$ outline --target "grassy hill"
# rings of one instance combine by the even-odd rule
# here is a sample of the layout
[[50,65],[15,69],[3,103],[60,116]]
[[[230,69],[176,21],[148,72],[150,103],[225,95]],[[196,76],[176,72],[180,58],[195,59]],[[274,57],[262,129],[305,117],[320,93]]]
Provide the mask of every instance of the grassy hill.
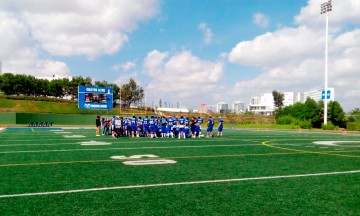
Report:
[[[0,112],[6,112],[29,113],[43,113],[66,114],[119,114],[120,112],[119,107],[117,107],[108,111],[100,111],[94,110],[78,109],[78,105],[76,101],[43,101],[27,100],[9,99],[0,97]],[[126,111],[122,111],[121,113],[138,113],[138,110],[131,109]]]
[[[126,115],[145,115],[144,110],[131,109],[124,111],[125,110],[120,111],[119,107],[117,107],[108,111],[100,111],[94,110],[78,109],[77,101],[68,101],[64,100],[60,101],[41,101],[41,98],[32,98],[37,100],[24,99],[23,97],[11,97],[10,99],[5,97],[0,97],[0,113],[10,112],[19,113],[42,113],[65,114],[82,114],[115,115],[123,114]],[[267,128],[280,127],[275,125],[275,120],[273,116],[244,115],[226,114],[221,116],[223,116],[226,126],[229,126],[230,119],[234,118],[236,123],[234,127],[251,127],[256,128],[260,127]],[[190,113],[185,114],[183,113],[165,113],[167,112],[155,113],[147,110],[146,114],[150,116],[153,115],[164,115],[166,116],[174,114],[178,116],[185,115],[189,117],[194,116],[200,116],[205,119],[207,119],[209,115],[208,114]],[[219,114],[213,114],[213,118],[218,119]]]

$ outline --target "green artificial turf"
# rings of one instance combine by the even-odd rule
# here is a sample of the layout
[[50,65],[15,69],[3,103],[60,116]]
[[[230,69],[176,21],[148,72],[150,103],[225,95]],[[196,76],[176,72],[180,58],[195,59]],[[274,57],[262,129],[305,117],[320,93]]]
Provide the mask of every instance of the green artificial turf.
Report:
[[[357,215],[360,210],[360,139],[360,135],[289,131],[257,130],[225,130],[223,137],[192,139],[113,138],[109,136],[95,137],[95,129],[63,129],[69,134],[61,134],[51,130],[6,130],[0,132],[0,215]],[[149,153],[160,158],[127,159],[131,160],[176,160],[175,164],[136,166],[124,165],[122,160],[112,160],[111,156],[147,155]],[[338,143],[334,146],[326,145],[314,145],[315,141],[353,141]],[[110,143],[110,145],[86,146],[80,142],[98,141]],[[65,138],[66,135],[81,135],[86,137],[74,138]],[[35,194],[41,192],[59,192],[59,194]],[[115,188],[121,186],[138,186],[138,188]],[[85,190],[74,193],[68,193],[72,190]],[[229,180],[226,182],[216,182],[219,180]],[[320,173],[332,173],[327,176]],[[20,196],[29,192],[29,196]]]

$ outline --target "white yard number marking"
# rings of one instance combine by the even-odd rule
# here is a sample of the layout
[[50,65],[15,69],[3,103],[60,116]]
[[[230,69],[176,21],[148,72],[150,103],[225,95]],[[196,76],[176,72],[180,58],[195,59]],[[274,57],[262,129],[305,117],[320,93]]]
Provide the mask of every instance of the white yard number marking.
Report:
[[356,144],[360,144],[360,141],[315,141],[317,142],[312,142],[317,145],[322,145],[338,147],[340,146],[343,147],[360,147],[360,145],[358,145]]
[[133,155],[128,157],[126,156],[112,156],[111,159],[123,160],[130,159],[134,159],[149,158],[156,158],[160,157],[152,154],[148,154],[146,155]]
[[177,162],[173,160],[140,160],[138,161],[124,161],[123,164],[128,165],[132,165],[136,166],[143,165],[155,165],[170,164],[174,164]]
[[140,155],[124,156],[112,156],[111,159],[122,160],[126,160],[128,161],[124,161],[123,164],[128,165],[138,166],[143,165],[155,165],[170,164],[174,164],[177,162],[173,160],[164,159],[158,160],[130,160],[128,159],[132,159],[151,158],[156,158],[160,157],[152,154],[147,154],[145,155]]

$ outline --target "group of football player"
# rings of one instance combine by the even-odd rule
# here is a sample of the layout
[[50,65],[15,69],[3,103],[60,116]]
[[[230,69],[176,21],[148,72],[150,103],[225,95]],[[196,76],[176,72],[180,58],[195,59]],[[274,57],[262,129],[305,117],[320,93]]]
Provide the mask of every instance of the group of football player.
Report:
[[[114,116],[107,121],[102,125],[103,129],[103,135],[111,134],[114,137],[121,137],[125,136],[138,137],[163,138],[179,138],[177,139],[186,138],[196,138],[205,137],[202,133],[202,128],[203,120],[200,116],[196,118],[194,116],[190,119],[185,116],[181,116],[177,118],[175,115],[170,116],[166,117],[165,116],[137,117],[135,115],[129,118],[124,117]],[[213,137],[213,128],[215,123],[214,119],[210,116],[207,121],[206,138]],[[222,136],[224,121],[220,116],[218,127],[218,136]]]

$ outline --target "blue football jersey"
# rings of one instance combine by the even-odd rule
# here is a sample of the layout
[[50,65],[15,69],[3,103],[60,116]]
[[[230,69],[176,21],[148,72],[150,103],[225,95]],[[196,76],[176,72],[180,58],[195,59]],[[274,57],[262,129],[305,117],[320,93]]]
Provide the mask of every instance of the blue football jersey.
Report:
[[184,118],[180,118],[178,121],[180,125],[185,125],[185,119]]
[[174,122],[174,120],[170,118],[168,120],[168,124],[169,126],[173,126]]
[[213,119],[209,119],[208,122],[208,126],[213,126],[214,124],[214,120]]
[[222,119],[219,120],[220,126],[223,126],[224,122],[224,120]]

